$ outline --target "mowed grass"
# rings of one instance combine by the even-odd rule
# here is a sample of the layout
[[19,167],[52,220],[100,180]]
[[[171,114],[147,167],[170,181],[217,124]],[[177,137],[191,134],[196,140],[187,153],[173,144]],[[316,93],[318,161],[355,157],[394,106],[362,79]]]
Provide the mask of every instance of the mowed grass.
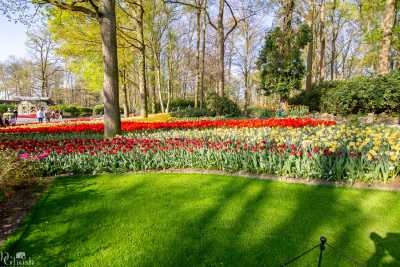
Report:
[[[400,266],[400,193],[300,185],[216,175],[147,173],[145,174],[109,175],[89,178],[83,177],[58,178],[47,195],[36,207],[27,222],[24,230],[10,240],[6,249],[10,252],[25,251],[34,261],[36,266],[253,266],[277,266],[318,243],[321,234],[337,249],[327,248],[323,258],[323,266]],[[320,251],[316,250],[290,266],[316,266]]]

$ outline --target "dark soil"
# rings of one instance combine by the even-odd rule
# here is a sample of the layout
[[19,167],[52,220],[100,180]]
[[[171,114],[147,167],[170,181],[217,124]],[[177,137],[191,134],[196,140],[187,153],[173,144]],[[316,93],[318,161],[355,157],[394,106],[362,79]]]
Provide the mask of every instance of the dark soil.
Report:
[[50,179],[46,180],[42,180],[40,184],[33,185],[30,187],[19,189],[14,192],[10,194],[0,201],[0,246],[3,245],[8,236],[15,232],[18,227],[27,214],[29,214],[30,211],[40,198],[47,189],[50,183]]

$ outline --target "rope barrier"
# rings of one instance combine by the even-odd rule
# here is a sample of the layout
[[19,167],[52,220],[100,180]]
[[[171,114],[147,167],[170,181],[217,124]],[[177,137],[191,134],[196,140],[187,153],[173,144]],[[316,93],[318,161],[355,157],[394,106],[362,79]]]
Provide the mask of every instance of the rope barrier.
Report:
[[335,251],[336,253],[340,255],[344,258],[351,262],[356,266],[366,266],[363,263],[349,256],[342,252],[337,248],[333,246],[329,243],[327,242],[327,238],[321,235],[320,239],[320,243],[303,252],[297,256],[289,260],[280,266],[287,266],[295,262],[314,250],[319,247],[320,251],[318,261],[318,267],[322,266],[323,253],[326,249],[328,247]]

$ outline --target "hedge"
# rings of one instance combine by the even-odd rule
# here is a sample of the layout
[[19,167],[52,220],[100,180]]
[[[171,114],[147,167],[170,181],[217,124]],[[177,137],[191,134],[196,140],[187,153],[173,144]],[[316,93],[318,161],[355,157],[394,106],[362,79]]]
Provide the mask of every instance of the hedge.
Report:
[[315,86],[309,91],[304,91],[290,100],[290,104],[299,104],[309,106],[311,111],[318,111],[326,113],[339,114],[344,115],[360,113],[396,113],[400,112],[400,72],[397,71],[385,76],[380,75],[372,77],[360,77],[348,80],[340,81],[327,81]]

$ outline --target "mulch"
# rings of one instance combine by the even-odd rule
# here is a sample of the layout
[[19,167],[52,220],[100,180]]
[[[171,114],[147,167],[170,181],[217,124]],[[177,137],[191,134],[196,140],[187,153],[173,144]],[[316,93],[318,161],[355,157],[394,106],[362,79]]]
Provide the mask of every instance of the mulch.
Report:
[[5,199],[0,202],[0,246],[3,245],[8,236],[15,232],[23,220],[29,213],[33,207],[48,188],[51,179],[45,179],[47,180],[42,180],[40,184],[30,187],[17,190]]

